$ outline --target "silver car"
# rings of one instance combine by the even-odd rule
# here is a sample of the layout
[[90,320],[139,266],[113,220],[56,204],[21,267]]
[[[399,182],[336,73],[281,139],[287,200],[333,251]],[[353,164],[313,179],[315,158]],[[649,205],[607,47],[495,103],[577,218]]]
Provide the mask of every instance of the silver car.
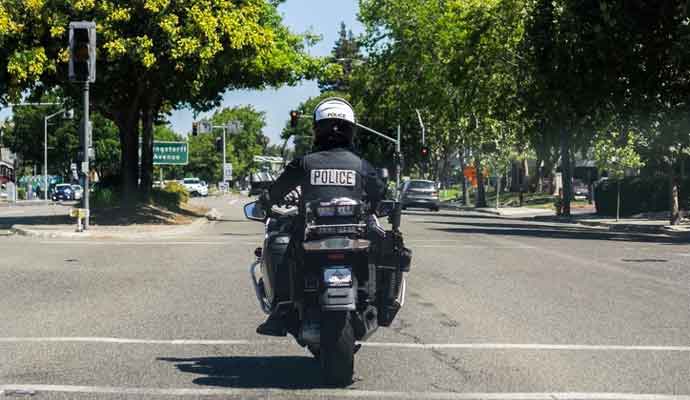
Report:
[[425,180],[409,180],[402,185],[401,196],[402,208],[405,209],[409,207],[424,208],[434,211],[438,211],[440,206],[438,187],[436,182]]

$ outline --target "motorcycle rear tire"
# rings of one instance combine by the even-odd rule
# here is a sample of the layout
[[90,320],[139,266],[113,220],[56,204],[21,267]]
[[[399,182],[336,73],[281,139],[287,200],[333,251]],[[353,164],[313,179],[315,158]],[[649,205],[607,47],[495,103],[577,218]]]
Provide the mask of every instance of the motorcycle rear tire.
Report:
[[354,331],[350,321],[350,311],[338,311],[336,312],[327,312],[322,314],[319,358],[322,372],[325,382],[330,385],[341,386],[346,386],[352,383],[354,368],[354,356],[355,340]]

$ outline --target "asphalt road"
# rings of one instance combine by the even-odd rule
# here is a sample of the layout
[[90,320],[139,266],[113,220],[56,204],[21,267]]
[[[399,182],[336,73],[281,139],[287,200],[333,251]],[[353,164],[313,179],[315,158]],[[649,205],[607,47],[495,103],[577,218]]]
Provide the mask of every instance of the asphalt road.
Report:
[[262,224],[246,221],[241,214],[241,201],[225,199],[203,200],[225,212],[224,220],[210,225],[194,235],[158,241],[75,241],[0,237],[0,393],[9,398],[29,396],[39,399],[239,398],[302,399],[320,398],[501,399],[690,399],[690,245],[659,237],[612,234],[601,230],[453,212],[410,212],[403,218],[408,244],[415,251],[406,304],[391,329],[380,329],[356,356],[356,382],[346,390],[323,387],[316,362],[292,340],[257,336],[253,330],[262,320],[249,280],[248,266],[262,237]]

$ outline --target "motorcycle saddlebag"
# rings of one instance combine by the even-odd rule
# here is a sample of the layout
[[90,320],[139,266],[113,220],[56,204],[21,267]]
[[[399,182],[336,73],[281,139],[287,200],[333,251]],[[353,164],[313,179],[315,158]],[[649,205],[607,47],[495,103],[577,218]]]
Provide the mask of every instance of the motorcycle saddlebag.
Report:
[[378,256],[377,265],[389,267],[395,267],[404,272],[409,272],[410,270],[412,257],[412,250],[403,246],[401,237],[397,237],[391,232],[387,232],[386,236],[381,242],[381,247]]

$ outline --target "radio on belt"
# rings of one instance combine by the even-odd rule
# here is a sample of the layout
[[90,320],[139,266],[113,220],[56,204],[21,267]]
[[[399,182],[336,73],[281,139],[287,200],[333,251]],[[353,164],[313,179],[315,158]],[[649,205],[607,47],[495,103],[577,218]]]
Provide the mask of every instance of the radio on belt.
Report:
[[311,184],[318,186],[355,186],[356,180],[356,172],[353,170],[326,169],[311,170]]

